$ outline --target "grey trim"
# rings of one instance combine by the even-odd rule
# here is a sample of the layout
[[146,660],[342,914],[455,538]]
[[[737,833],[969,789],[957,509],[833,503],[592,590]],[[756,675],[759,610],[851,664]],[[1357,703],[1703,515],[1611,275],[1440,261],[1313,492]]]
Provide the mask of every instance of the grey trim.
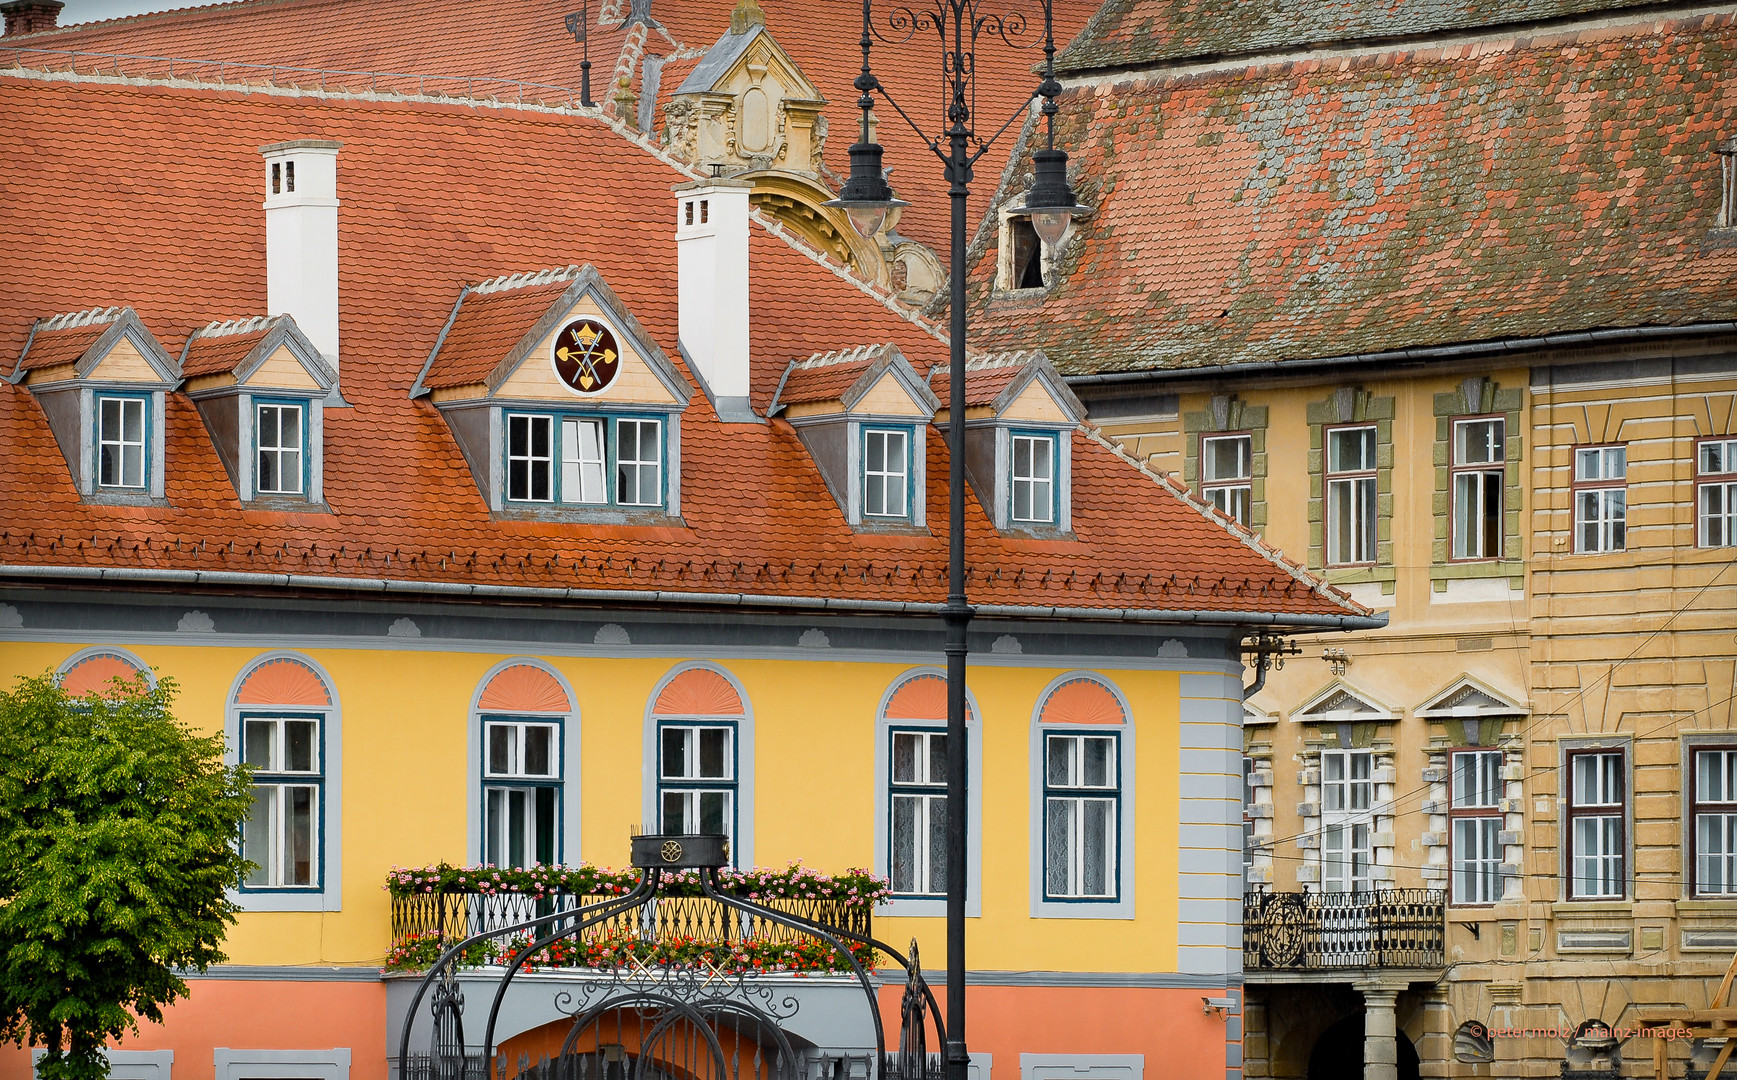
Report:
[[1200,975],[1224,977],[1241,969],[1242,805],[1243,698],[1240,680],[1229,676],[1186,673],[1180,677],[1179,770],[1180,801],[1178,820],[1179,967]]
[[413,399],[430,393],[423,385],[423,381],[444,344],[453,326],[466,298],[473,288],[469,285],[464,285],[461,289],[449,314],[439,333],[428,357],[419,371],[408,394]]
[[[459,598],[498,597],[516,599],[611,604],[690,604],[710,608],[762,607],[816,611],[941,616],[945,604],[935,602],[858,600],[843,598],[652,590],[621,590],[516,586],[247,572],[182,570],[133,567],[33,566],[0,563],[0,579],[199,585],[226,587],[291,588]],[[1331,630],[1376,629],[1387,626],[1387,612],[1369,616],[1289,614],[1267,612],[1152,609],[1074,608],[1014,605],[978,605],[973,608],[978,618],[1054,619],[1097,622],[1151,624],[1181,623],[1225,627],[1277,626]]]
[[727,31],[703,56],[700,63],[691,71],[674,93],[678,95],[709,92],[728,71],[738,58],[744,54],[750,44],[766,31],[763,24],[750,27],[745,33],[738,35]]
[[[1126,694],[1117,684],[1100,673],[1078,668],[1058,674],[1038,694],[1030,718],[1028,792],[1029,807],[1029,868],[1030,918],[1039,919],[1132,920],[1137,917],[1135,888],[1138,860],[1136,793],[1140,784],[1135,768],[1138,719]],[[1044,744],[1045,733],[1089,733],[1095,726],[1043,721],[1043,712],[1052,694],[1065,683],[1083,679],[1097,683],[1113,695],[1122,711],[1123,722],[1114,729],[1119,737],[1116,751],[1120,777],[1116,810],[1119,839],[1117,850],[1117,895],[1114,899],[1048,900],[1044,892],[1046,876],[1044,774],[1046,760]]]
[[663,466],[664,500],[663,513],[674,522],[680,518],[681,509],[682,451],[681,411],[664,413],[665,451]]
[[88,497],[95,492],[95,442],[98,437],[95,414],[95,391],[86,386],[78,391],[79,404],[78,455],[77,477],[81,494]]
[[1266,374],[1352,366],[1392,367],[1395,363],[1426,363],[1436,361],[1506,356],[1554,348],[1574,348],[1676,337],[1702,337],[1737,333],[1737,321],[1675,326],[1651,326],[1591,330],[1362,353],[1170,369],[1163,368],[1066,376],[1066,382],[1072,387],[1113,385],[1143,382],[1158,383],[1254,374]]
[[207,980],[253,981],[332,982],[380,982],[383,976],[380,969],[374,966],[312,967],[225,964],[211,966],[202,972],[191,969],[176,969],[177,976],[190,981]]
[[[174,1051],[170,1049],[156,1050],[125,1050],[104,1048],[100,1051],[108,1063],[107,1077],[111,1080],[171,1080]],[[31,1048],[32,1075],[40,1068],[40,1060],[49,1052],[45,1049]]]
[[254,406],[252,393],[244,390],[237,395],[238,409],[237,489],[239,499],[243,502],[251,501],[254,496],[254,472],[257,453]]
[[[737,826],[730,851],[732,864],[741,869],[754,867],[755,781],[756,748],[753,703],[740,678],[725,666],[709,660],[684,660],[676,663],[657,680],[647,697],[644,708],[642,751],[642,823],[644,828],[655,831],[659,826],[658,788],[660,776],[657,731],[660,715],[655,712],[656,703],[667,685],[687,670],[702,669],[716,673],[730,683],[742,705],[742,713],[734,717],[721,717],[735,722],[736,769],[734,807]],[[666,719],[681,720],[694,714],[663,714]]]
[[[229,899],[245,912],[334,912],[342,910],[343,775],[342,704],[335,680],[323,665],[300,651],[278,648],[256,654],[242,662],[224,699],[225,763],[233,766],[239,759],[241,712],[279,710],[321,714],[323,756],[321,773],[322,799],[318,824],[321,874],[319,888],[300,891],[246,891],[237,887],[226,890]],[[280,659],[289,659],[316,672],[332,702],[328,707],[259,704],[241,705],[236,700],[244,681],[262,665]]]
[[[923,675],[945,677],[945,667],[929,665],[907,669],[891,680],[874,710],[874,871],[890,880],[889,840],[890,756],[889,736],[892,727],[945,730],[946,720],[890,720],[885,713],[896,691],[912,679]],[[974,720],[967,728],[968,773],[968,832],[966,916],[974,919],[982,915],[982,872],[983,714],[974,695],[967,686],[967,715]],[[895,899],[876,907],[876,917],[944,917],[946,904],[945,898],[921,899]]]
[[220,1046],[213,1050],[214,1080],[277,1080],[348,1080],[351,1067],[351,1051],[348,1047],[320,1050],[236,1050]]
[[[1240,972],[1215,977],[1181,973],[1157,972],[1084,972],[1050,971],[972,970],[967,973],[967,984],[974,986],[1040,987],[1061,988],[1128,988],[1189,989],[1223,991],[1229,987],[1241,987],[1243,980]],[[945,985],[946,976],[945,970],[924,971],[925,980],[935,986]]]
[[[678,337],[676,348],[690,376],[716,412],[720,423],[747,423],[766,424],[765,419],[753,412],[750,399],[746,397],[719,398],[711,389],[698,364],[691,357]],[[768,414],[776,410],[769,407]],[[779,388],[783,385],[781,378]]]
[[167,396],[165,391],[159,389],[151,392],[150,398],[152,411],[151,434],[151,456],[147,479],[150,496],[155,499],[165,499],[165,480],[167,469],[166,444],[166,410]]
[[325,403],[324,399],[314,399],[308,405],[307,422],[304,434],[305,450],[308,455],[308,489],[307,496],[310,503],[319,504],[324,502],[323,473],[323,430]]
[[570,682],[560,670],[535,656],[515,655],[492,666],[477,681],[469,705],[467,725],[466,818],[466,849],[473,863],[479,865],[486,861],[482,830],[483,778],[481,697],[488,686],[498,674],[510,667],[529,666],[547,673],[557,681],[566,696],[568,709],[558,713],[510,713],[530,719],[560,720],[562,725],[560,771],[562,841],[558,847],[557,861],[571,866],[582,861],[581,712],[577,696]]
[[1143,1080],[1145,1058],[1144,1054],[1048,1054],[1020,1053],[1020,1080],[1059,1080],[1064,1077],[1074,1080]]

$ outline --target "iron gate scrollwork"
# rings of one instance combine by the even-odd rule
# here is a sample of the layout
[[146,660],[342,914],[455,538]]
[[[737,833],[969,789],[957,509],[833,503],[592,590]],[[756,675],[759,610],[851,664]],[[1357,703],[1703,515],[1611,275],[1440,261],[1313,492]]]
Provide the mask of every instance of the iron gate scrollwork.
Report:
[[[938,1045],[945,1045],[945,1030],[938,1004],[922,976],[914,940],[908,957],[871,935],[821,922],[724,891],[717,872],[727,863],[727,846],[722,836],[634,836],[632,865],[641,872],[637,885],[625,894],[483,930],[444,949],[417,988],[406,1015],[399,1046],[400,1080],[668,1080],[807,1080],[799,1053],[784,1027],[801,1009],[798,997],[743,966],[728,970],[705,960],[689,964],[647,962],[631,955],[606,967],[571,969],[582,975],[554,993],[554,1004],[570,1026],[556,1056],[514,1068],[497,1058],[496,1030],[508,989],[528,964],[561,941],[580,945],[587,930],[654,926],[653,906],[678,872],[697,869],[702,896],[735,913],[737,927],[752,928],[760,919],[831,947],[847,964],[862,995],[875,1040],[867,1080],[941,1080],[938,1057],[928,1053],[930,1025]],[[483,1024],[469,1017],[457,973],[476,945],[491,941],[511,947]],[[850,945],[864,946],[889,958],[905,972],[897,1050],[890,1055],[874,979]],[[427,1056],[410,1054],[416,1016],[427,1000],[431,1022]],[[481,1027],[481,1042],[467,1045],[465,1032]]]

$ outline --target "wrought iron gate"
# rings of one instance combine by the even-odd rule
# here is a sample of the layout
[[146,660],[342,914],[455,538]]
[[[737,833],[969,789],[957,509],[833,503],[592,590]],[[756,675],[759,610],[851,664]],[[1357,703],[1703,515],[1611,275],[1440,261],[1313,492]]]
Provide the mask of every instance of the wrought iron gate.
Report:
[[[507,991],[530,960],[563,941],[579,943],[586,932],[596,927],[653,925],[649,910],[677,871],[697,869],[702,895],[736,914],[738,926],[765,920],[832,947],[850,966],[874,1033],[874,1049],[866,1063],[868,1080],[938,1080],[942,1069],[928,1051],[930,1029],[939,1047],[945,1040],[939,1007],[922,977],[915,941],[908,957],[872,936],[821,923],[721,889],[717,872],[727,864],[727,838],[707,835],[643,835],[632,839],[632,865],[642,873],[638,884],[626,894],[473,934],[445,949],[419,985],[406,1014],[399,1050],[400,1080],[832,1080],[814,1076],[784,1028],[801,1006],[796,996],[748,970],[724,970],[708,962],[678,965],[628,961],[590,970],[558,989],[554,1003],[570,1027],[557,1055],[515,1063],[496,1059],[496,1030]],[[468,1011],[457,973],[472,947],[490,941],[515,944],[485,1014]],[[889,1052],[874,981],[849,944],[870,947],[903,969],[905,985],[897,1046]],[[431,1022],[427,1054],[411,1054],[414,1021],[426,1000]]]

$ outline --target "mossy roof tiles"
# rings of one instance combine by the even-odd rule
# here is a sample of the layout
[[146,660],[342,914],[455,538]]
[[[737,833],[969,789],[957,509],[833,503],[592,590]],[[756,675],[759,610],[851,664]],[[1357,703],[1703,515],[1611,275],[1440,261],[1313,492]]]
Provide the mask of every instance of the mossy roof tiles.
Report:
[[1717,148],[1737,122],[1737,34],[1729,13],[1668,22],[1628,22],[1544,37],[1484,41],[1475,45],[1238,68],[1168,78],[1158,75],[1071,87],[1061,100],[1057,142],[1069,151],[1081,199],[1097,208],[1068,246],[1057,282],[1041,302],[987,295],[996,258],[992,239],[974,265],[974,348],[1041,347],[1064,373],[1169,369],[1317,358],[1609,328],[1737,320],[1737,249],[1718,228],[1722,175]]

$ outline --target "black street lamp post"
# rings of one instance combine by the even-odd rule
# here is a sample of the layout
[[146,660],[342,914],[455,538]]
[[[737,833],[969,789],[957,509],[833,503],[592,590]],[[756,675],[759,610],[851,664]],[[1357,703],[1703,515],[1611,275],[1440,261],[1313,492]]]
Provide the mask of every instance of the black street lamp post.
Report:
[[[944,609],[948,693],[946,899],[947,953],[945,1072],[946,1080],[966,1080],[968,1057],[965,1036],[965,922],[968,856],[966,689],[967,629],[973,613],[966,596],[964,526],[965,479],[964,462],[967,201],[973,166],[1030,105],[1030,99],[991,135],[979,138],[973,126],[977,42],[987,33],[1016,48],[1029,27],[1022,13],[984,13],[982,0],[926,0],[926,4],[890,6],[884,33],[874,28],[873,0],[863,0],[862,71],[855,81],[862,115],[859,141],[850,147],[851,172],[839,198],[824,204],[844,209],[857,233],[871,239],[882,229],[889,210],[909,204],[894,198],[881,167],[882,147],[871,141],[869,115],[878,93],[909,125],[944,165],[951,205],[948,443],[949,450],[948,593]],[[1030,98],[1041,98],[1048,145],[1033,154],[1035,181],[1019,213],[1029,215],[1034,231],[1052,248],[1062,240],[1073,218],[1091,211],[1078,203],[1066,179],[1067,154],[1054,148],[1055,99],[1062,89],[1054,77],[1053,0],[1037,0],[1043,9],[1045,73]],[[929,135],[892,97],[871,70],[870,53],[874,39],[900,44],[921,31],[939,36],[947,127],[940,136]]]

